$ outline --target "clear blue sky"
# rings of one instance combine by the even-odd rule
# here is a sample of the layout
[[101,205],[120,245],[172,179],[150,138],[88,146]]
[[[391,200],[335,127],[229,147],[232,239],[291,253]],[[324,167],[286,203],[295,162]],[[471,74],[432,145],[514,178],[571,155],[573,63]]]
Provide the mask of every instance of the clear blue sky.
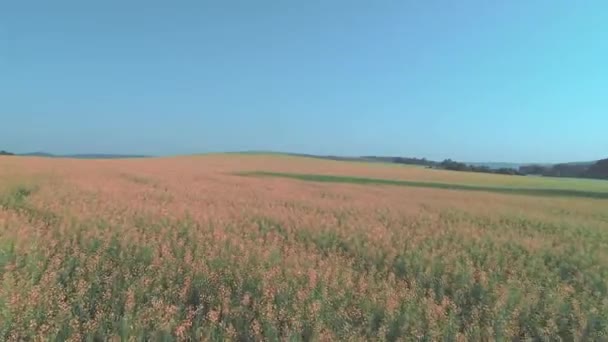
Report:
[[18,152],[43,150],[58,153],[137,153],[161,155],[216,151],[267,150],[346,155],[398,155],[478,161],[553,162],[608,158],[608,1],[320,1],[64,1],[4,1],[0,6],[0,148]]

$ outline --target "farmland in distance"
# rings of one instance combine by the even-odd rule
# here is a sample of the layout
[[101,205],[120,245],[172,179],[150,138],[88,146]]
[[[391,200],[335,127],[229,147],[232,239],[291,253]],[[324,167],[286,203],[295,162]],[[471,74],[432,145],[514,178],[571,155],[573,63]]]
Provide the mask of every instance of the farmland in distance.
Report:
[[608,181],[507,176],[433,170],[416,167],[263,155],[212,155],[191,157],[108,160],[82,160],[0,156],[0,340],[211,340],[449,340],[496,340],[531,339],[600,340],[608,335]]

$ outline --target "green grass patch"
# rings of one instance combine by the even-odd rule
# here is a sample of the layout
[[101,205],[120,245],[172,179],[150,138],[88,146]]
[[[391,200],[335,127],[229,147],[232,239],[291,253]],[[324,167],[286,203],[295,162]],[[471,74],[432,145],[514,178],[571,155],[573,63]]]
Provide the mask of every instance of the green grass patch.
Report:
[[31,220],[35,220],[44,222],[48,226],[57,222],[59,218],[56,214],[49,211],[37,208],[28,203],[28,198],[40,189],[35,185],[28,185],[20,184],[0,195],[0,207],[11,210],[23,213]]
[[25,204],[27,198],[38,190],[38,186],[26,185],[21,184],[13,187],[4,193],[0,197],[0,206],[2,206],[11,209],[21,207]]
[[265,177],[276,177],[316,182],[339,183],[344,183],[364,185],[380,185],[401,186],[427,188],[451,190],[473,191],[490,192],[506,194],[539,196],[552,197],[571,197],[601,199],[608,199],[608,193],[604,192],[564,189],[530,188],[481,186],[471,185],[415,181],[357,177],[347,176],[308,174],[282,173],[276,172],[255,171],[249,172],[238,173],[238,175],[246,176]]

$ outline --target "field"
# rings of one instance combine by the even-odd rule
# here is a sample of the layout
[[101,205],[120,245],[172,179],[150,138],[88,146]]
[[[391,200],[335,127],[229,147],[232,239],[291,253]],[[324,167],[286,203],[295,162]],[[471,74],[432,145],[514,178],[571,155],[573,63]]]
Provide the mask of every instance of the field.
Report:
[[163,340],[388,340],[465,341],[472,340],[604,340],[608,335],[608,182],[463,173],[393,165],[319,160],[282,156],[248,155],[212,155],[154,159],[88,160],[0,157],[0,340]]

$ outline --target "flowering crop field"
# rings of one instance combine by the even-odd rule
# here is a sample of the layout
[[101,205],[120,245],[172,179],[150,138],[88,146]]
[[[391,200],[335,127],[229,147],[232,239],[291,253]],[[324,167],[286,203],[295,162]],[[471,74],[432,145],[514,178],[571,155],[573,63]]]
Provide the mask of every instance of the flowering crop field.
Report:
[[392,165],[329,161],[281,156],[247,155],[210,155],[204,156],[122,160],[84,160],[14,157],[0,157],[0,341],[41,340],[162,340],[272,340],[389,340],[465,341],[472,340],[602,340],[608,336],[608,182],[509,176],[444,171]]

